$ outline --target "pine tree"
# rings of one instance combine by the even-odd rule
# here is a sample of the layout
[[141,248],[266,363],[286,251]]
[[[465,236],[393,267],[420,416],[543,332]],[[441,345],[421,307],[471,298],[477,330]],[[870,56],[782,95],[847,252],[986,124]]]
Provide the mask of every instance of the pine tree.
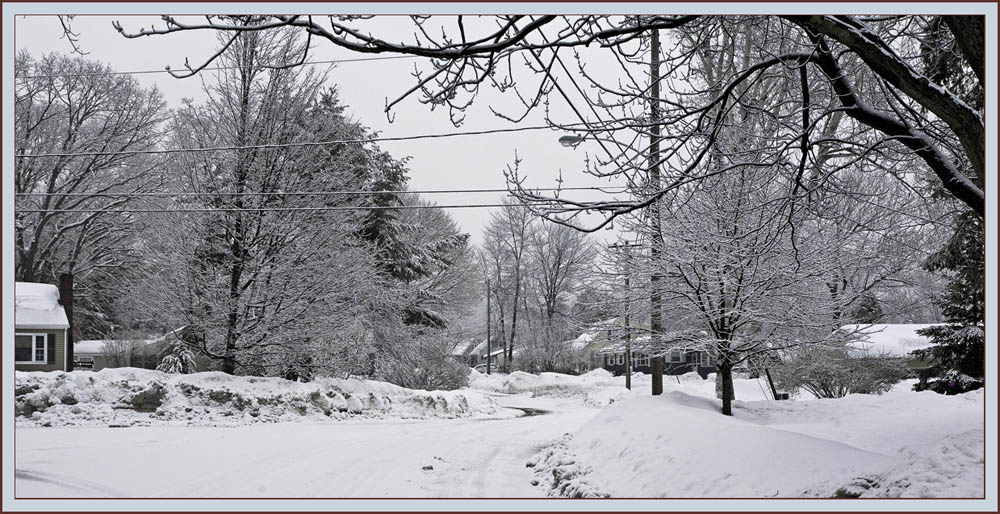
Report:
[[177,341],[172,344],[167,354],[162,359],[156,370],[171,374],[187,374],[196,372],[196,366],[193,353],[189,347],[181,341]]
[[921,381],[914,388],[918,390],[929,389],[946,394],[957,394],[982,387],[984,372],[984,335],[983,328],[985,310],[984,241],[983,220],[969,211],[959,217],[955,232],[944,248],[932,255],[924,264],[929,271],[945,272],[951,276],[945,293],[938,302],[949,323],[920,330],[918,334],[930,337],[934,346],[913,352],[917,357],[932,360],[933,365],[920,373]]

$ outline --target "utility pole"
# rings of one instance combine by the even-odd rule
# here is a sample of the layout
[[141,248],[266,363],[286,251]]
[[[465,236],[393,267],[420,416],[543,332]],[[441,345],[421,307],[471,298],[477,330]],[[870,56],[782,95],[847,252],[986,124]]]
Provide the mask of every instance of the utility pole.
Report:
[[491,330],[492,326],[491,321],[491,311],[490,300],[491,294],[490,281],[488,278],[486,282],[487,290],[487,347],[486,370],[486,374],[489,375],[491,366]]
[[621,242],[609,245],[609,248],[613,248],[617,250],[624,249],[625,261],[625,280],[624,284],[625,288],[624,325],[625,338],[626,382],[626,388],[631,390],[631,375],[632,371],[631,352],[630,309],[630,281],[631,265],[632,261],[631,256],[631,249],[635,247],[641,247],[642,244]]
[[630,290],[629,276],[626,274],[625,281],[625,304],[624,317],[625,343],[626,377],[626,388],[631,391],[631,375],[632,371],[631,360],[631,348],[630,325],[629,300]]
[[[650,33],[650,100],[649,104],[650,116],[650,145],[648,178],[650,193],[654,194],[660,190],[659,150],[660,130],[658,123],[660,116],[659,101],[660,97],[659,74],[660,64],[659,60],[660,46],[657,28]],[[652,231],[650,240],[651,246],[650,260],[651,270],[650,323],[652,348],[658,353],[662,327],[662,299],[660,291],[660,283],[662,276],[658,270],[660,249],[660,244],[662,237],[658,201],[653,201],[648,208]],[[652,356],[652,395],[661,395],[663,390],[663,369],[662,356]]]

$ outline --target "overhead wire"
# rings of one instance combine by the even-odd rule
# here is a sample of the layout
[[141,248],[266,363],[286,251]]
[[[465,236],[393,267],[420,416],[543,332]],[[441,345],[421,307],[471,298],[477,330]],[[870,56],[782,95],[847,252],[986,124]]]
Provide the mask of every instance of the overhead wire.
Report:
[[[78,192],[35,192],[15,193],[15,196],[54,196],[77,197],[160,197],[213,196],[325,196],[348,195],[403,194],[441,194],[510,192],[510,189],[492,188],[480,189],[447,189],[425,190],[368,190],[323,191],[227,192],[130,192],[116,193],[100,192],[96,193]],[[624,186],[581,186],[577,187],[525,187],[524,189],[536,191],[583,191],[590,190],[606,192],[619,189],[625,190]]]
[[[409,136],[394,136],[307,142],[262,144],[252,145],[180,148],[149,150],[73,152],[52,152],[15,155],[18,159],[30,158],[57,157],[106,156],[131,155],[158,155],[180,153],[244,150],[249,149],[268,149],[301,147],[324,146],[338,144],[361,144],[375,142],[405,141],[463,136],[518,132],[534,130],[555,130],[555,128],[547,125],[518,127],[459,132],[422,134]],[[584,126],[588,123],[573,123],[564,127]]]
[[[77,78],[78,77],[101,76],[136,75],[169,73],[174,70],[166,68],[161,70],[106,71],[98,72],[74,73],[48,74],[25,75],[17,78],[30,79]],[[395,56],[369,57],[312,61],[300,63],[302,65],[335,64],[404,59],[413,59],[419,57],[410,55]],[[216,67],[206,68],[200,71],[217,71],[248,68],[248,66],[214,66]]]
[[345,211],[390,210],[441,209],[474,208],[483,208],[506,207],[510,204],[494,203],[492,204],[465,204],[443,205],[406,205],[384,206],[337,206],[315,207],[257,207],[231,208],[227,207],[213,208],[123,208],[101,209],[15,209],[16,212],[27,213],[161,213],[182,213],[189,212],[194,213],[217,212],[282,212]]

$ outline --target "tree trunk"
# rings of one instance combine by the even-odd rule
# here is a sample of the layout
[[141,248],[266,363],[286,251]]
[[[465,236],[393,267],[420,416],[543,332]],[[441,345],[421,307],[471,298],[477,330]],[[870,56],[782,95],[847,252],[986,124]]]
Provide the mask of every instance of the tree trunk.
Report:
[[721,377],[722,387],[722,414],[732,416],[732,402],[734,398],[734,393],[732,371],[732,365],[728,355],[723,357],[717,365],[717,369]]

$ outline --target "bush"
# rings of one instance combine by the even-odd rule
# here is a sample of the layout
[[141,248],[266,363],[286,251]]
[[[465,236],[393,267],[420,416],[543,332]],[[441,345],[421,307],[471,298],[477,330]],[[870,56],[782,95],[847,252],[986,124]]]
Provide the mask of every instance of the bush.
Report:
[[942,394],[951,395],[960,394],[984,387],[984,381],[980,378],[975,378],[955,370],[950,370],[944,374],[944,376],[939,378],[923,379],[913,387],[917,391],[930,390]]
[[572,349],[566,342],[559,343],[528,345],[518,350],[518,353],[513,362],[513,370],[526,372],[535,374],[543,372],[551,372],[575,375],[587,372],[594,368],[592,359],[582,351]]
[[432,335],[420,336],[395,358],[382,360],[379,367],[380,378],[400,386],[412,389],[435,390],[453,390],[468,385],[470,371],[468,367],[453,360],[450,356],[451,342],[446,338],[437,338]]
[[845,344],[839,343],[832,346],[823,346],[803,347],[784,354],[780,364],[774,369],[775,380],[780,388],[790,391],[795,391],[802,388],[819,398],[839,398],[853,393],[866,394],[881,394],[889,390],[894,384],[907,377],[910,372],[901,359],[883,355],[871,356],[850,356]]

